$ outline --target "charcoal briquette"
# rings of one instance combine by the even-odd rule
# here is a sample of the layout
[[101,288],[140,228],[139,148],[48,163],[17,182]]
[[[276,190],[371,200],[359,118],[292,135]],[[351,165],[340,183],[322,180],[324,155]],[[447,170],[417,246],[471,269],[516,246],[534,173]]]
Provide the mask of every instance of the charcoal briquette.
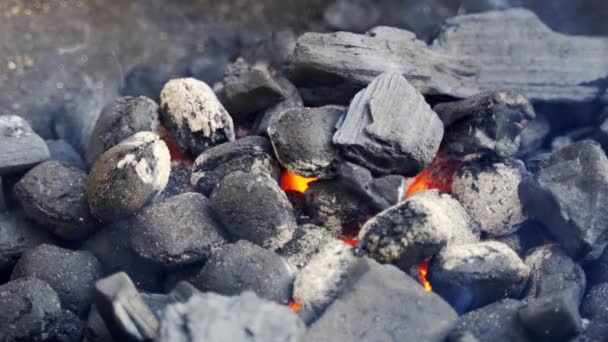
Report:
[[29,123],[24,119],[15,115],[0,115],[0,175],[5,175],[26,170],[37,164],[50,159],[50,154],[48,148],[44,140],[33,131]]
[[295,230],[292,239],[288,242],[278,251],[280,255],[284,257],[289,263],[298,268],[304,267],[327,243],[335,241],[335,236],[329,232],[326,228],[317,226],[312,224],[304,224],[298,226]]
[[579,312],[579,299],[573,291],[567,291],[557,292],[551,295],[532,300],[519,310],[519,316],[522,323],[527,330],[539,340],[550,341],[566,340],[576,335],[582,328],[582,323],[581,316]]

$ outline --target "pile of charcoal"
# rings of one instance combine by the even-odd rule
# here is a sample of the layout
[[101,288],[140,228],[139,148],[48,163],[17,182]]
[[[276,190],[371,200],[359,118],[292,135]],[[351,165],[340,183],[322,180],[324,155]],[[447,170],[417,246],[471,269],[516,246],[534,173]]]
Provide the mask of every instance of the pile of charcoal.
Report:
[[[62,140],[44,141],[21,116],[0,115],[0,173],[3,188],[0,204],[0,341],[502,341],[602,341],[608,334],[608,159],[603,147],[606,125],[597,125],[593,131],[563,137],[549,147],[540,143],[548,134],[546,111],[562,105],[607,107],[608,93],[600,79],[608,79],[608,60],[604,54],[608,39],[568,36],[552,32],[533,13],[519,9],[460,16],[449,20],[432,45],[417,39],[410,31],[380,26],[365,33],[306,33],[297,38],[273,36],[227,66],[223,80],[212,86],[191,77],[166,80],[159,94],[117,97],[101,110],[86,146],[74,148]],[[289,186],[287,178],[298,181],[300,186]]]

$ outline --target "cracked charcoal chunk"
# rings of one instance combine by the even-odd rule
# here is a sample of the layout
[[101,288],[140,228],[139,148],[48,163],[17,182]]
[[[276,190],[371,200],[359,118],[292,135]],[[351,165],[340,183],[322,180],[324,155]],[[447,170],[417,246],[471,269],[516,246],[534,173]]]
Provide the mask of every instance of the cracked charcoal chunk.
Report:
[[326,106],[318,108],[293,108],[280,113],[270,124],[268,128],[268,134],[270,138],[278,159],[282,166],[294,173],[306,177],[329,178],[335,177],[335,170],[340,159],[338,149],[333,143],[332,138],[336,130],[335,126],[344,111],[344,107],[332,106]]
[[313,225],[314,224],[304,224],[298,226],[295,231],[291,240],[287,243],[279,250],[279,254],[285,258],[289,263],[298,268],[304,267],[327,243],[335,241],[335,238],[326,228]]
[[0,176],[26,170],[39,163],[50,159],[50,154],[47,146],[43,139],[34,132],[27,121],[20,117],[15,115],[0,115]]
[[131,218],[129,226],[129,236],[131,245],[137,254],[146,259],[167,266],[174,266],[188,264],[205,260],[211,255],[212,251],[225,243],[223,229],[211,207],[208,199],[199,193],[185,193],[170,198],[162,202],[155,203],[143,208]]
[[203,82],[192,78],[173,79],[166,83],[161,93],[161,119],[170,132],[182,152],[197,155],[209,148],[230,141],[234,141],[235,137],[232,119],[220,102],[211,88]]
[[291,299],[292,286],[296,270],[280,256],[271,251],[262,248],[247,241],[241,240],[234,244],[229,244],[222,247],[213,254],[203,268],[189,279],[193,285],[203,291],[210,291],[229,296],[238,295],[245,291],[252,291],[262,298],[285,304]]
[[479,62],[479,87],[483,90],[492,91],[505,88],[518,89],[532,101],[588,101],[596,99],[608,100],[608,95],[599,82],[592,82],[608,76],[608,61],[605,56],[608,39],[596,37],[569,36],[552,31],[531,11],[524,9],[511,9],[503,11],[496,11],[460,16],[448,20],[440,35],[433,44],[434,51],[470,57]]
[[453,177],[452,184],[452,194],[462,205],[471,217],[473,223],[477,225],[482,232],[490,236],[503,236],[515,232],[525,219],[518,193],[518,187],[522,179],[523,165],[516,163],[490,163],[476,162],[460,168]]
[[228,142],[208,149],[196,158],[192,170],[191,183],[198,191],[208,196],[227,174],[237,171],[249,172],[253,173],[258,172],[267,174],[278,181],[280,173],[279,165],[274,156],[271,143],[267,138],[258,136],[249,136],[232,142]]
[[86,170],[86,164],[83,159],[81,155],[68,143],[65,140],[60,139],[56,140],[44,140],[50,153],[50,160],[55,160],[59,162],[63,165],[67,167],[74,167],[82,170]]
[[219,342],[223,341],[244,342],[293,342],[302,341],[306,330],[304,323],[292,312],[285,306],[261,299],[251,292],[245,292],[239,296],[227,297],[211,293],[207,293],[195,295],[186,303],[176,303],[169,306],[164,314],[157,339],[160,342],[184,342],[188,341],[201,342]]
[[140,132],[128,138],[104,153],[94,164],[89,175],[87,196],[91,213],[102,222],[112,222],[131,215],[148,203],[165,188],[168,182],[170,171],[170,158],[169,151],[166,145],[156,134],[149,132]]
[[572,337],[582,330],[582,326],[581,317],[579,311],[579,300],[572,291],[563,291],[544,297],[533,300],[529,302],[519,310],[519,317],[526,329],[539,339],[547,341],[562,341]]
[[472,230],[469,216],[459,203],[448,195],[440,194],[436,191],[424,191],[415,194],[406,200],[383,211],[365,223],[359,234],[360,241],[357,247],[359,253],[367,255],[382,263],[391,263],[403,270],[407,270],[422,261],[434,255],[447,246],[474,242],[478,241],[478,233]]
[[358,93],[352,101],[348,111],[338,124],[339,128],[332,139],[348,159],[367,168],[377,176],[393,174],[400,174],[406,176],[415,176],[425,168],[434,158],[438,150],[443,134],[443,123],[426,102],[423,96],[401,75],[393,72],[381,74],[372,81],[368,87]]
[[95,281],[102,276],[102,268],[100,263],[90,252],[82,251],[72,251],[51,245],[43,244],[23,254],[15,266],[10,279],[16,279],[34,276],[48,283],[58,294],[64,309],[69,309],[81,317],[87,314],[92,300],[92,289]]
[[52,323],[56,321],[62,315],[61,308],[58,296],[48,284],[43,281],[36,278],[24,278],[11,281],[0,286],[0,327],[0,340],[7,341],[45,341],[47,336],[52,330]]
[[87,162],[91,165],[98,159],[101,154],[118,144],[125,139],[138,132],[145,131],[156,132],[159,128],[159,107],[154,101],[146,97],[141,96],[139,97],[118,97],[104,107],[96,122],[88,143],[86,155]]
[[608,201],[604,200],[608,197],[608,159],[598,143],[589,140],[585,140],[565,147],[553,153],[549,158],[548,165],[539,171],[535,177],[526,177],[519,186],[519,195],[523,205],[530,217],[536,217],[548,230],[570,256],[587,260],[593,260],[598,258],[608,243]]
[[296,224],[293,209],[285,194],[279,187],[275,180],[264,174],[258,173],[246,173],[238,171],[226,175],[214,190],[211,196],[212,206],[230,235],[235,239],[244,239],[271,250],[275,250],[283,246],[291,239],[297,225]]
[[524,95],[511,91],[499,91],[482,93],[460,101],[439,104],[432,108],[439,116],[446,127],[445,134],[442,144],[442,150],[451,156],[470,158],[490,152],[503,158],[514,156],[519,150],[521,143],[521,133],[528,122],[536,117],[534,109]]
[[18,200],[27,216],[48,229],[54,234],[64,239],[73,240],[81,240],[93,233],[97,226],[96,221],[91,215],[86,198],[87,184],[87,174],[82,170],[72,167],[66,167],[56,161],[47,161],[31,169],[14,187],[14,191]]
[[53,243],[53,237],[44,229],[26,220],[22,213],[13,212],[11,213],[0,213],[0,274],[8,271],[14,265],[24,252],[43,243]]
[[433,291],[440,295],[455,308],[457,312],[462,313],[481,307],[506,297],[518,298],[527,284],[530,270],[513,250],[504,244],[496,241],[487,241],[485,242],[449,246],[434,258],[429,269],[429,280],[433,287]]

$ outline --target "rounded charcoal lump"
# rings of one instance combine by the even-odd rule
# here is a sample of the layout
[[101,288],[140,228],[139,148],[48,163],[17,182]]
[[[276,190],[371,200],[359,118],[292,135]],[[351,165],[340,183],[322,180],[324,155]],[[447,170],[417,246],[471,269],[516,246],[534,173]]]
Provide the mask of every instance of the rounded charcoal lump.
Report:
[[38,165],[29,171],[14,187],[14,191],[27,216],[31,219],[48,228],[54,234],[64,239],[79,240],[87,237],[96,229],[96,220],[91,216],[86,198],[87,184],[87,176],[85,172],[76,168],[63,166],[59,161],[49,161]]
[[173,79],[165,84],[160,94],[162,114],[161,118],[164,124],[170,131],[178,146],[182,152],[197,155],[209,148],[226,142],[235,140],[235,136],[232,118],[224,108],[211,88],[204,82],[192,78]]
[[4,175],[29,169],[33,166],[50,158],[50,153],[46,144],[43,139],[34,132],[28,122],[24,119],[15,115],[0,115],[0,175]]
[[148,203],[165,188],[168,182],[171,165],[169,151],[166,145],[156,134],[149,132],[140,132],[128,138],[104,153],[94,164],[89,175],[87,195],[90,209],[93,215],[103,222],[111,222],[131,215]]
[[210,206],[209,200],[199,193],[185,193],[142,208],[130,221],[129,234],[132,247],[141,257],[163,265],[170,266],[188,264],[207,259],[213,250],[225,243],[224,233],[220,223]]

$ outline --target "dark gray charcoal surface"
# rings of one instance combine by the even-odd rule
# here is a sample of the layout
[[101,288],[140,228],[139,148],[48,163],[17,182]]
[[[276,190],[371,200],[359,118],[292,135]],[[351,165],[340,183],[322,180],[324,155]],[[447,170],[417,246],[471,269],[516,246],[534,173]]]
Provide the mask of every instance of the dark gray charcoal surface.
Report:
[[6,272],[14,265],[24,252],[37,246],[43,243],[53,243],[54,239],[47,230],[27,220],[22,213],[12,212],[14,213],[0,213],[0,273]]
[[583,325],[579,311],[579,299],[576,293],[566,290],[567,291],[558,292],[551,295],[535,299],[528,302],[525,306],[520,309],[519,314],[520,319],[525,327],[532,335],[541,340],[550,341],[563,340],[572,337],[582,330]]
[[304,224],[298,226],[295,230],[292,239],[283,246],[278,252],[282,256],[290,263],[294,266],[301,268],[305,266],[311,258],[317,254],[323,246],[330,242],[335,241],[335,237],[326,228],[317,226],[312,224]]
[[34,132],[28,122],[21,117],[14,115],[0,115],[0,175],[8,174],[29,169],[33,166],[50,158],[50,154],[47,146],[42,138]]

